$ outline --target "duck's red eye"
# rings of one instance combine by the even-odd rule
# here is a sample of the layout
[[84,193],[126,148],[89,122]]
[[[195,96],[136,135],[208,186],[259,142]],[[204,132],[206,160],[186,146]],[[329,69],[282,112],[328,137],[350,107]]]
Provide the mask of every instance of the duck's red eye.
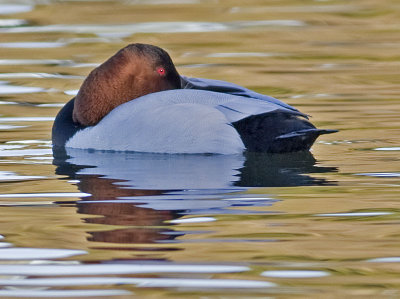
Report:
[[158,68],[157,69],[158,74],[164,76],[165,74],[166,73],[164,68],[160,67]]

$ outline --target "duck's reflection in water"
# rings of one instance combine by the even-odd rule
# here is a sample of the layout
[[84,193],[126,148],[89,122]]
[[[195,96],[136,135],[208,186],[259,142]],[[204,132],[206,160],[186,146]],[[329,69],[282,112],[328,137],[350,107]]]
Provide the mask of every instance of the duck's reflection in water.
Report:
[[[124,226],[128,227],[104,231],[88,232],[90,241],[124,244],[147,244],[176,242],[176,238],[185,234],[198,232],[175,231],[169,221],[188,215],[245,214],[258,213],[252,209],[247,211],[245,207],[271,206],[276,200],[262,194],[250,197],[237,191],[245,191],[248,187],[291,186],[335,184],[324,179],[314,177],[309,173],[333,172],[336,168],[315,166],[316,162],[310,152],[280,155],[261,154],[231,155],[180,155],[129,153],[96,152],[69,149],[54,152],[54,164],[58,166],[56,173],[76,181],[79,190],[91,195],[75,203],[78,213],[86,215],[96,215],[100,217],[85,217],[84,221],[89,223]],[[155,247],[146,250],[159,250]]]
[[165,220],[170,220],[178,217],[169,211],[156,211],[151,209],[141,208],[129,203],[96,203],[78,202],[77,206],[79,214],[100,215],[102,217],[90,218],[85,218],[85,222],[90,223],[112,225],[125,226],[130,228],[117,229],[104,231],[95,231],[89,232],[88,241],[116,243],[119,244],[145,244],[154,243],[160,241],[167,241],[176,237],[170,234],[173,230],[166,228]]

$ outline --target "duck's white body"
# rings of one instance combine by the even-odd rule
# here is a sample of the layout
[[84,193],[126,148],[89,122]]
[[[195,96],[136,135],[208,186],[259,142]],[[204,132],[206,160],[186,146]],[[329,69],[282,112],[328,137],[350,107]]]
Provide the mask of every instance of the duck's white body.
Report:
[[289,114],[294,112],[276,104],[257,99],[209,91],[188,89],[165,91],[149,94],[123,104],[114,109],[95,126],[86,128],[78,132],[66,142],[66,147],[86,149],[167,153],[208,153],[231,154],[243,153],[245,146],[239,134],[231,124],[252,115],[259,115],[279,110],[283,110]]

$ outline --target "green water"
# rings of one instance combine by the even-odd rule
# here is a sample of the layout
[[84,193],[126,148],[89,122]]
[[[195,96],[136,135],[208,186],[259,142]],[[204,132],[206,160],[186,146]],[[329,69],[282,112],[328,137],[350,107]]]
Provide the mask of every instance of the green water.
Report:
[[[186,298],[362,298],[368,297],[398,298],[400,294],[399,189],[400,115],[400,7],[397,1],[260,1],[209,0],[143,1],[27,1],[0,1],[0,233],[3,237],[0,245],[0,297],[45,297]],[[319,128],[339,129],[339,133],[322,136],[312,148],[312,155],[292,155],[286,156],[250,155],[231,159],[204,157],[199,160],[128,154],[73,154],[71,160],[53,159],[50,137],[52,120],[63,104],[71,98],[89,72],[119,49],[132,42],[151,43],[167,49],[182,75],[230,81],[278,98],[311,115],[312,122]]]

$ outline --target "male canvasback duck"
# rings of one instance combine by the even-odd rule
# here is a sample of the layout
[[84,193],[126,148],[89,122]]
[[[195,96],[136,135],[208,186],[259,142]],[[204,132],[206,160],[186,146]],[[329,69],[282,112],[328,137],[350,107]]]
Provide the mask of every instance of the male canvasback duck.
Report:
[[237,154],[246,151],[281,153],[308,150],[319,135],[336,132],[333,130],[325,130],[317,129],[307,120],[307,116],[296,109],[272,97],[262,95],[240,86],[223,81],[185,77],[179,75],[168,53],[159,47],[143,44],[130,44],[92,71],[84,81],[77,95],[62,108],[55,120],[52,131],[53,146],[85,149],[163,153],[198,153]]

